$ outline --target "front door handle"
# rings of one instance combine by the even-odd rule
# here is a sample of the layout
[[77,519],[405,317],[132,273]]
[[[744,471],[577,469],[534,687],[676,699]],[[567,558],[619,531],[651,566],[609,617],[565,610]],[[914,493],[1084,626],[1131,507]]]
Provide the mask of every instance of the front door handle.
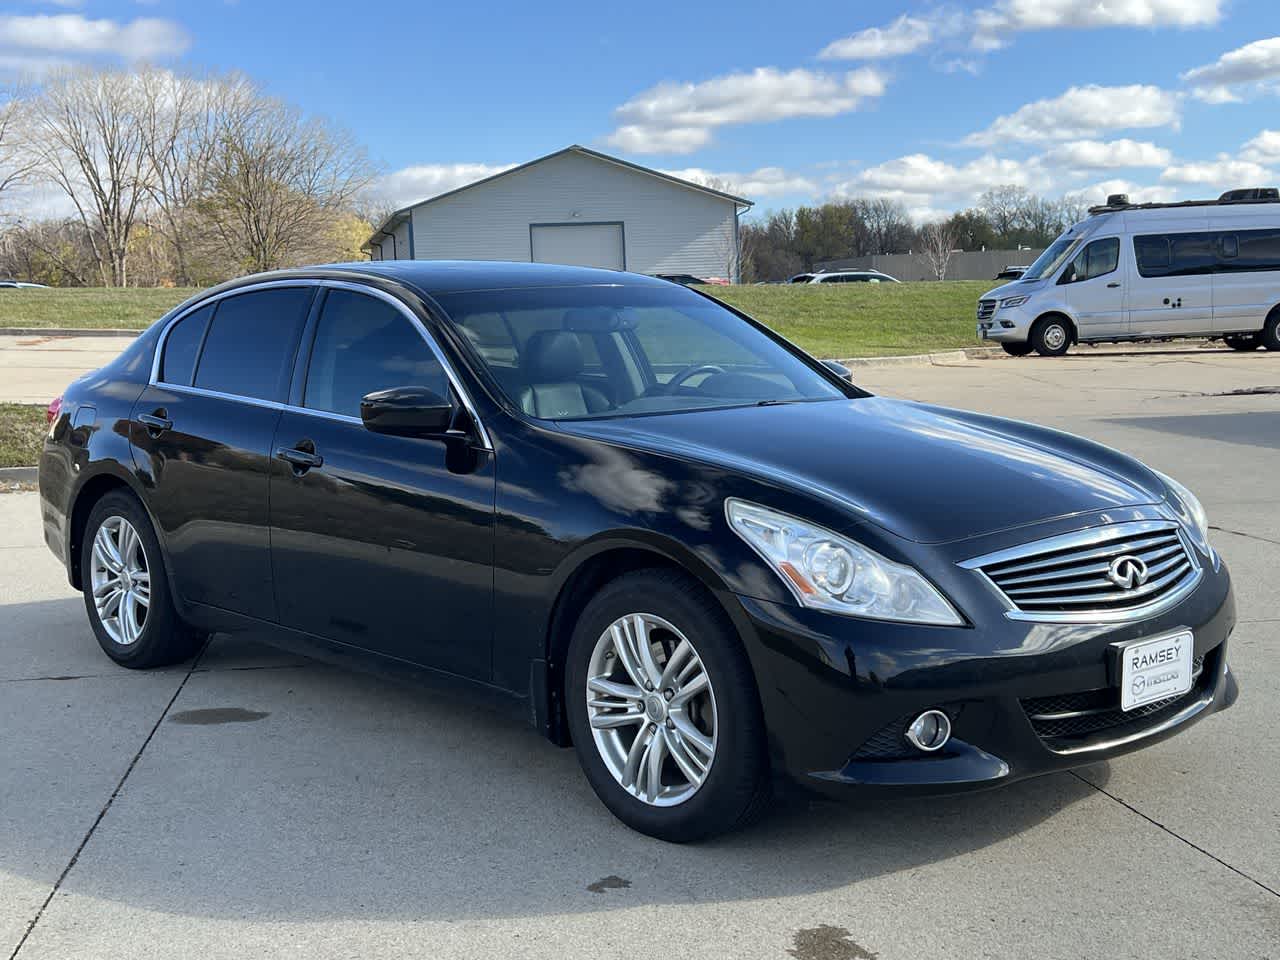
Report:
[[317,468],[323,466],[323,458],[315,453],[291,447],[279,447],[276,452],[276,457],[292,465],[296,473],[301,474],[312,468]]
[[136,417],[137,422],[146,427],[151,437],[157,437],[173,427],[173,421],[165,416],[163,410],[158,410],[152,414],[141,414]]
[[1114,281],[1106,284],[1107,288],[1119,288],[1122,283]]

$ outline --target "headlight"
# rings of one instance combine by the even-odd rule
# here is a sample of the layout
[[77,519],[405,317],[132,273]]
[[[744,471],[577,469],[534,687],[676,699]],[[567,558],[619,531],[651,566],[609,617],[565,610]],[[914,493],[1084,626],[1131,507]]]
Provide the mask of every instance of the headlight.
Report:
[[965,623],[943,595],[914,568],[888,560],[865,547],[814,524],[744,501],[728,498],[725,505],[729,526],[771,565],[803,606],[849,615],[884,620],[939,625],[961,625]]
[[1209,524],[1206,511],[1198,499],[1187,487],[1165,474],[1153,470],[1162,480],[1168,489],[1179,513],[1184,515],[1188,533],[1197,547],[1210,558],[1216,570],[1218,562],[1217,554],[1209,542]]
[[1022,295],[1002,299],[998,302],[1001,308],[1009,308],[1019,306],[1027,302],[1031,298],[1027,295]]

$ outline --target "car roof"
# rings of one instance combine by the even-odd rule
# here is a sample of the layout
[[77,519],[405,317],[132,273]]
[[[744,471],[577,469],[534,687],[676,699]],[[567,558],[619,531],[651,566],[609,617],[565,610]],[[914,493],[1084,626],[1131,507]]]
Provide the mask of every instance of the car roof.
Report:
[[441,295],[466,291],[558,286],[618,285],[637,286],[666,285],[668,281],[643,275],[613,270],[539,263],[499,261],[392,260],[329,264],[278,271],[241,278],[226,286],[238,286],[270,280],[306,277],[325,277],[380,278],[408,285],[427,295]]

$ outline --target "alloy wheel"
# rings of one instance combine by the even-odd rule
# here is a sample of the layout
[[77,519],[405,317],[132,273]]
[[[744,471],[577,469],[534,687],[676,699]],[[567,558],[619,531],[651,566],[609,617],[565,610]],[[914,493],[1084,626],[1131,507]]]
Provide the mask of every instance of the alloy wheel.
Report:
[[141,538],[128,520],[119,516],[109,516],[99,527],[92,546],[91,581],[93,603],[103,628],[115,643],[129,647],[137,642],[145,626],[151,602],[149,564]]
[[663,807],[679,805],[693,796],[705,781],[715,759],[718,727],[714,693],[709,675],[693,643],[671,623],[650,613],[633,613],[618,618],[598,638],[590,658],[586,688],[588,716],[596,748],[613,777],[629,794],[649,805]]

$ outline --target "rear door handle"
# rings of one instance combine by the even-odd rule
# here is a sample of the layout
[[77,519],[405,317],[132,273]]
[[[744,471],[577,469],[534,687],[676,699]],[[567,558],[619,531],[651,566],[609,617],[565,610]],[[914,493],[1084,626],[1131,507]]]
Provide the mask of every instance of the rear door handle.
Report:
[[281,447],[276,450],[276,458],[289,463],[300,472],[323,466],[323,458],[317,454],[295,448]]
[[146,427],[149,433],[154,437],[173,428],[173,421],[162,415],[164,411],[158,411],[154,414],[141,414],[136,417],[137,422]]

